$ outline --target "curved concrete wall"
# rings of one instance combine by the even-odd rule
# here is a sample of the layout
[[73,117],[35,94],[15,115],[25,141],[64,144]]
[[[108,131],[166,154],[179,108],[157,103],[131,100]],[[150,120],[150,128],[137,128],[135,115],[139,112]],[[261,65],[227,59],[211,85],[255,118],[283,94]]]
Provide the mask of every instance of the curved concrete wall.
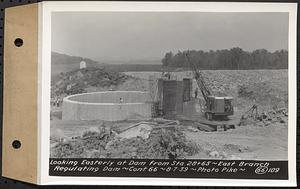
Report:
[[104,92],[99,92],[78,94],[69,96],[63,99],[63,103],[62,120],[99,120],[114,121],[130,119],[144,119],[151,118],[151,109],[150,96],[148,92],[132,91],[108,91]]

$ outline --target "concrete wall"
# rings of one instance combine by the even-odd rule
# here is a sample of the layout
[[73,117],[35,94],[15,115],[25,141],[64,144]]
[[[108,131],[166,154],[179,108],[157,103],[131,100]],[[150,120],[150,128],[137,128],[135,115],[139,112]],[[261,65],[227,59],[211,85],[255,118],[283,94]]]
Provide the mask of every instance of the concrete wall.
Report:
[[163,97],[162,101],[163,105],[163,111],[165,115],[169,118],[171,118],[178,114],[182,113],[183,109],[183,81],[171,80],[162,80],[162,82],[159,82],[159,85],[163,85],[159,88],[162,90]]
[[94,103],[118,103],[120,102],[120,98],[122,98],[123,103],[142,103],[149,102],[150,100],[150,95],[148,92],[134,91],[106,91],[104,92],[98,92],[88,93],[73,95],[66,97],[71,101],[81,102]]
[[[88,93],[73,95],[64,98],[63,105],[62,120],[97,120],[116,121],[130,119],[146,119],[151,118],[151,109],[150,96],[148,92],[132,91],[108,91],[102,92]],[[120,98],[123,98],[122,102],[120,102]]]

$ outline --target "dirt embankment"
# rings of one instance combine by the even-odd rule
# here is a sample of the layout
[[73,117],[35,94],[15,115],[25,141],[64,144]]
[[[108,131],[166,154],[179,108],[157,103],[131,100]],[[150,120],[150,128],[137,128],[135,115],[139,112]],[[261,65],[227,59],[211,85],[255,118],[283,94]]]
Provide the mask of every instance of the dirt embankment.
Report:
[[235,106],[239,109],[247,109],[249,105],[255,104],[266,110],[282,108],[287,108],[288,102],[288,77],[287,70],[238,70],[210,71],[206,70],[208,71],[203,71],[204,76],[207,80],[208,85],[212,90],[215,95],[224,95],[233,96],[235,99]]
[[131,77],[125,74],[117,72],[108,72],[103,69],[90,67],[91,68],[78,69],[68,72],[62,73],[52,80],[51,89],[51,96],[52,98],[63,95],[68,95],[81,93],[86,92],[89,87],[101,88],[106,87],[116,86],[121,84]]
[[[169,129],[152,129],[147,138],[137,137],[118,139],[118,135],[122,133],[117,130],[117,134],[112,133],[103,135],[98,131],[89,133],[88,135],[82,134],[83,130],[90,128],[91,124],[87,122],[78,123],[79,125],[75,127],[73,123],[65,123],[58,120],[52,120],[51,127],[52,142],[51,146],[51,157],[83,157],[150,158],[192,158],[237,159],[287,159],[288,143],[288,79],[287,70],[253,70],[241,71],[243,70],[213,71],[205,70],[203,73],[207,83],[215,95],[219,95],[234,96],[234,102],[235,114],[229,118],[240,123],[241,115],[246,113],[254,104],[258,106],[258,113],[250,111],[242,124],[236,125],[235,129],[231,129],[226,131],[206,132],[200,130],[192,125],[186,125],[175,130]],[[112,88],[118,90],[148,90],[148,77],[155,74],[159,77],[161,73],[145,72],[124,76],[120,75],[120,81],[118,85],[100,86],[85,85],[87,91],[108,89]],[[192,73],[184,72],[172,73],[177,75],[177,79],[188,77],[192,77]],[[57,137],[53,130],[58,128],[62,129],[61,137]],[[65,140],[66,130],[68,130],[68,135],[76,138]],[[115,127],[121,127],[126,123],[121,123]],[[96,126],[102,125],[97,123]],[[54,127],[56,123],[58,126]]]
[[[237,111],[244,111],[249,108],[255,103],[265,110],[269,110],[275,108],[286,108],[288,103],[288,75],[287,70],[203,70],[202,73],[208,86],[212,91],[213,95],[220,96],[230,96],[234,97],[234,105]],[[155,78],[161,77],[162,72],[126,72],[126,74],[139,79],[139,83],[134,87],[141,88],[148,85],[149,76],[153,76]],[[185,71],[181,72],[171,72],[172,78],[176,78],[177,80],[181,80],[184,78],[193,78],[193,73],[190,71]],[[193,91],[198,87],[195,79],[193,82]]]

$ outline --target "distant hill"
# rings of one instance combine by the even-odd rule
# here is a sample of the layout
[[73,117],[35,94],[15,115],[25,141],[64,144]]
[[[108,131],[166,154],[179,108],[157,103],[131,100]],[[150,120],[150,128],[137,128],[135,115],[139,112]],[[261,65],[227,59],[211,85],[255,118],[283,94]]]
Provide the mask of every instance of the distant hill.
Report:
[[89,67],[98,67],[102,65],[93,60],[76,56],[72,56],[55,52],[52,52],[51,57],[51,75],[54,76],[58,75],[58,74],[71,71],[79,68],[79,64],[83,59],[86,63],[88,68]]
[[86,63],[88,68],[94,67],[95,68],[103,68],[108,71],[119,72],[132,72],[136,71],[139,72],[158,71],[162,71],[162,64],[144,64],[146,63],[136,64],[128,63],[124,62],[124,64],[119,64],[101,63],[101,64],[96,61],[87,58],[83,58],[78,56],[72,56],[55,52],[52,52],[51,59],[51,74],[53,78],[61,73],[64,73],[69,72],[79,68],[79,64],[83,59]]
[[162,71],[162,65],[160,64],[102,64],[101,67],[108,71],[121,72],[151,72],[151,71],[155,72]]
[[162,64],[161,59],[156,59],[152,58],[146,59],[125,59],[124,57],[123,61],[121,58],[120,60],[106,59],[98,58],[99,62],[107,64],[114,64],[118,65],[120,64],[124,64],[128,65],[126,64],[139,65],[147,65],[145,64],[154,65],[160,65]]

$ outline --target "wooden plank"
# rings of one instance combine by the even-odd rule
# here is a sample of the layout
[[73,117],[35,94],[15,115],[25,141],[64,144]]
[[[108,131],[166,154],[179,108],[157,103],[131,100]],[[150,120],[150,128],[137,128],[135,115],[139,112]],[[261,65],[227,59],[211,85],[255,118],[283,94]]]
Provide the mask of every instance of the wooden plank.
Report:
[[195,123],[196,127],[200,130],[204,131],[209,132],[217,131],[217,127],[214,127],[207,125],[199,123]]
[[216,126],[217,125],[221,125],[224,123],[219,123],[214,121],[210,121],[198,118],[187,117],[182,115],[178,115],[176,118],[181,121],[191,121],[200,123],[208,125]]

